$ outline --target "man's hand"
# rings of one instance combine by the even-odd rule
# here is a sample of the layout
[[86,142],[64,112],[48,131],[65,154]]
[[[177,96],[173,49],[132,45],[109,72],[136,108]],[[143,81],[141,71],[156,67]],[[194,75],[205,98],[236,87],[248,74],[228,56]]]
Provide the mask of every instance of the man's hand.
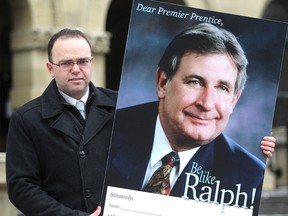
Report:
[[270,135],[271,136],[266,136],[262,139],[260,148],[261,148],[263,152],[267,157],[271,158],[273,154],[276,143],[276,138],[272,136],[272,131]]
[[98,206],[94,213],[93,213],[89,216],[99,216],[101,212],[101,206]]

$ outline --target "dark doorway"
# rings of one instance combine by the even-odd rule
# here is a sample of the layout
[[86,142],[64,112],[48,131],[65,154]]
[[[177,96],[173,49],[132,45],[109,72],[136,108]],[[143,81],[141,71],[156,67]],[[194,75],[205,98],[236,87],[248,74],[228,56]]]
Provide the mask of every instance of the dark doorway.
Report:
[[10,39],[12,26],[10,9],[9,5],[8,0],[4,0],[0,8],[0,17],[1,21],[0,28],[0,89],[1,87],[0,94],[0,133],[0,151],[5,153],[6,145],[6,137],[8,129],[9,119],[9,95],[11,87],[12,80],[11,65]]

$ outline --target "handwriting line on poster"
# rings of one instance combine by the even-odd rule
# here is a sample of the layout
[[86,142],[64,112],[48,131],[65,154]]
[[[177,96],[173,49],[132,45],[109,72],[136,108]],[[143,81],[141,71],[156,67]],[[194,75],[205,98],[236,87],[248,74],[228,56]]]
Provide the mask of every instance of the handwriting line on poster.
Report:
[[144,215],[159,216],[163,216],[161,215],[147,212],[137,211],[129,209],[120,208],[120,210],[124,211],[131,212],[138,214]]

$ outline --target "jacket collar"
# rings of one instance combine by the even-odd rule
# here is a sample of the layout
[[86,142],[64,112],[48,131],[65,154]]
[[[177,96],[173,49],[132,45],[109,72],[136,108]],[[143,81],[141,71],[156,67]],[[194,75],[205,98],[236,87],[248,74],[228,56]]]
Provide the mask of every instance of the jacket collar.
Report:
[[[42,117],[45,118],[50,118],[55,116],[58,115],[64,111],[64,106],[69,105],[64,99],[59,92],[57,88],[56,81],[52,80],[42,95]],[[89,97],[87,101],[93,100],[93,105],[104,107],[108,107],[112,108],[115,107],[115,102],[112,98],[108,97],[107,96],[102,90],[102,88],[96,88],[92,82],[90,82],[89,84],[90,94],[89,92]]]

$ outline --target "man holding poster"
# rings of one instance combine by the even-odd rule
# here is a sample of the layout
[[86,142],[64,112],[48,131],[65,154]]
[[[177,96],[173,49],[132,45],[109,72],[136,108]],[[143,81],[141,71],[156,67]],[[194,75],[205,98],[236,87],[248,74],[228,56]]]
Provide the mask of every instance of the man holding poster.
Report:
[[[255,209],[253,215],[257,215],[261,193],[265,164],[227,136],[222,133],[228,123],[229,118],[241,95],[247,78],[246,69],[248,62],[241,46],[233,34],[225,30],[208,23],[202,23],[194,26],[177,35],[167,47],[159,63],[156,75],[157,91],[159,101],[139,105],[128,108],[117,110],[105,185],[164,194],[206,202]],[[160,179],[154,180],[153,174],[156,170],[158,177],[163,174],[158,168],[165,165],[165,175],[171,178],[164,184],[159,185],[168,187],[158,189]],[[169,169],[162,160],[171,152],[178,165],[171,165]],[[273,137],[264,137],[264,141],[273,143],[275,141]],[[152,177],[154,183],[149,182]]]

